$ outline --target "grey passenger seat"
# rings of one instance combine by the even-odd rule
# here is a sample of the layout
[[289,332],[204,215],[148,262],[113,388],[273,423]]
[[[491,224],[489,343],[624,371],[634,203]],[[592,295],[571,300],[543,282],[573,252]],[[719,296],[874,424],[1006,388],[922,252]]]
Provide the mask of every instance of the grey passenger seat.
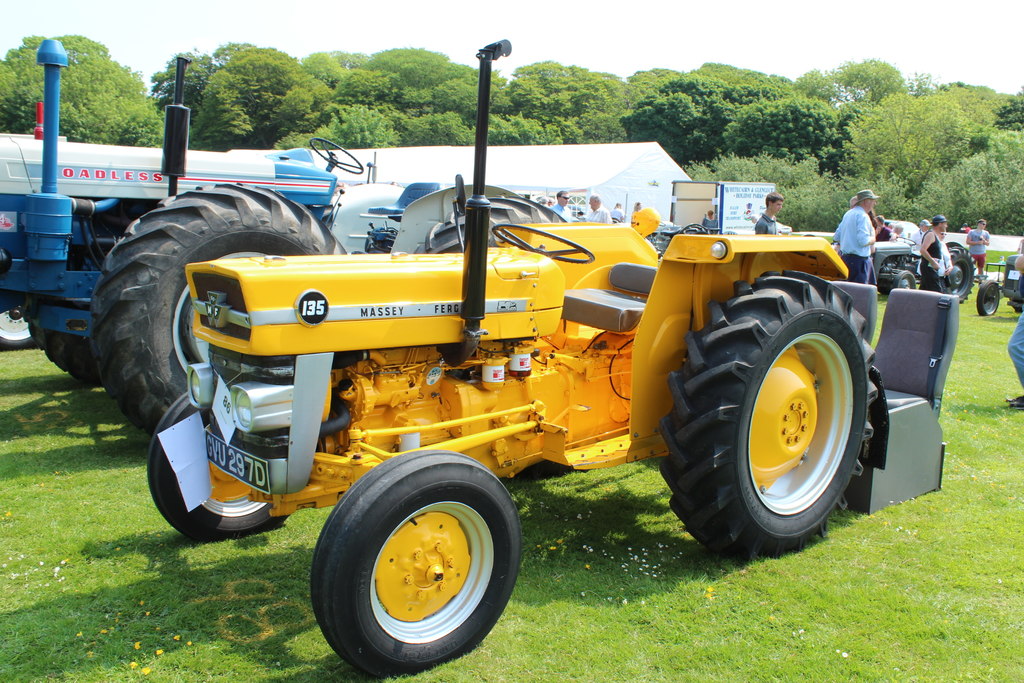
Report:
[[889,294],[876,352],[875,365],[884,388],[885,409],[879,417],[872,413],[872,421],[876,431],[871,443],[869,464],[861,476],[852,478],[846,492],[847,502],[852,509],[870,513],[889,505],[941,488],[944,447],[942,430],[938,420],[945,381],[950,366],[958,332],[959,320],[958,300],[955,296],[920,290],[896,289]]
[[588,326],[616,332],[627,332],[637,327],[644,310],[647,296],[650,292],[657,269],[652,266],[629,263],[620,263],[612,267],[609,273],[609,282],[615,290],[592,288],[567,290],[564,295],[563,318]]

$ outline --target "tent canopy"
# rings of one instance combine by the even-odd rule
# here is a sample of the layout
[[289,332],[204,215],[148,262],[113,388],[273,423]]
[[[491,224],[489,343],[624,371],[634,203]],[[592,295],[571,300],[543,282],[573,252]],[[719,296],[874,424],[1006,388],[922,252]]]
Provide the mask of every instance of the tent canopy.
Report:
[[[690,179],[657,142],[604,144],[521,146],[492,146],[487,149],[486,183],[529,195],[552,195],[561,190],[588,195],[598,193],[609,210],[619,202],[628,215],[636,201],[656,208],[667,221],[672,201],[672,182]],[[362,163],[376,165],[376,182],[392,182],[404,185],[414,182],[438,182],[449,186],[457,174],[462,174],[467,184],[471,186],[473,174],[473,147],[435,146],[350,150]]]

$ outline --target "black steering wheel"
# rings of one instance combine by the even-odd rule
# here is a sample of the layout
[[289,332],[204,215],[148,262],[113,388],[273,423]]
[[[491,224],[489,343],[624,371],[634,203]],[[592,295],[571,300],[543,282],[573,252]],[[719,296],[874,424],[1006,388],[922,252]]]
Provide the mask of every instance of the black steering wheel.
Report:
[[692,223],[683,227],[680,232],[682,234],[711,234],[707,228],[701,224]]
[[[595,258],[594,254],[583,246],[577,243],[552,233],[532,227],[515,224],[497,224],[491,227],[491,233],[496,239],[526,251],[544,255],[554,260],[568,263],[581,264],[588,264],[594,262]],[[520,231],[538,236],[565,245],[568,249],[548,250],[542,246],[534,246],[521,237],[515,234],[512,230]],[[572,254],[580,254],[574,258]]]
[[[311,148],[314,152],[328,163],[327,171],[331,171],[336,167],[353,174],[361,174],[364,170],[363,164],[356,159],[353,155],[338,144],[324,138],[315,137],[310,139],[309,143]],[[340,161],[333,150],[338,150],[348,157],[352,161]]]

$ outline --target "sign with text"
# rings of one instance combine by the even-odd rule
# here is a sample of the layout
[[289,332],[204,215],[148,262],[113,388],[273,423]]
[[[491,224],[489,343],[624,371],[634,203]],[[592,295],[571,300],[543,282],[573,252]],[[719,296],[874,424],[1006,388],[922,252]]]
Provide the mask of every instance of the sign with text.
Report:
[[730,234],[736,234],[753,233],[755,224],[766,207],[764,199],[766,195],[775,190],[775,185],[771,183],[756,183],[722,182],[719,189],[719,214],[723,233]]

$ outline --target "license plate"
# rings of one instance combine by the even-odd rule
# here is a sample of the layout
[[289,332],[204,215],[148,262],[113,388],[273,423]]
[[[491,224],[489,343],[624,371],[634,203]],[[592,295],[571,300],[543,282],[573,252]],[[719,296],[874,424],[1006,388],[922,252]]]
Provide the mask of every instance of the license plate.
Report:
[[269,468],[266,460],[245,452],[230,445],[207,429],[206,434],[206,448],[209,461],[219,469],[245,483],[255,489],[266,493],[270,493],[269,482]]

